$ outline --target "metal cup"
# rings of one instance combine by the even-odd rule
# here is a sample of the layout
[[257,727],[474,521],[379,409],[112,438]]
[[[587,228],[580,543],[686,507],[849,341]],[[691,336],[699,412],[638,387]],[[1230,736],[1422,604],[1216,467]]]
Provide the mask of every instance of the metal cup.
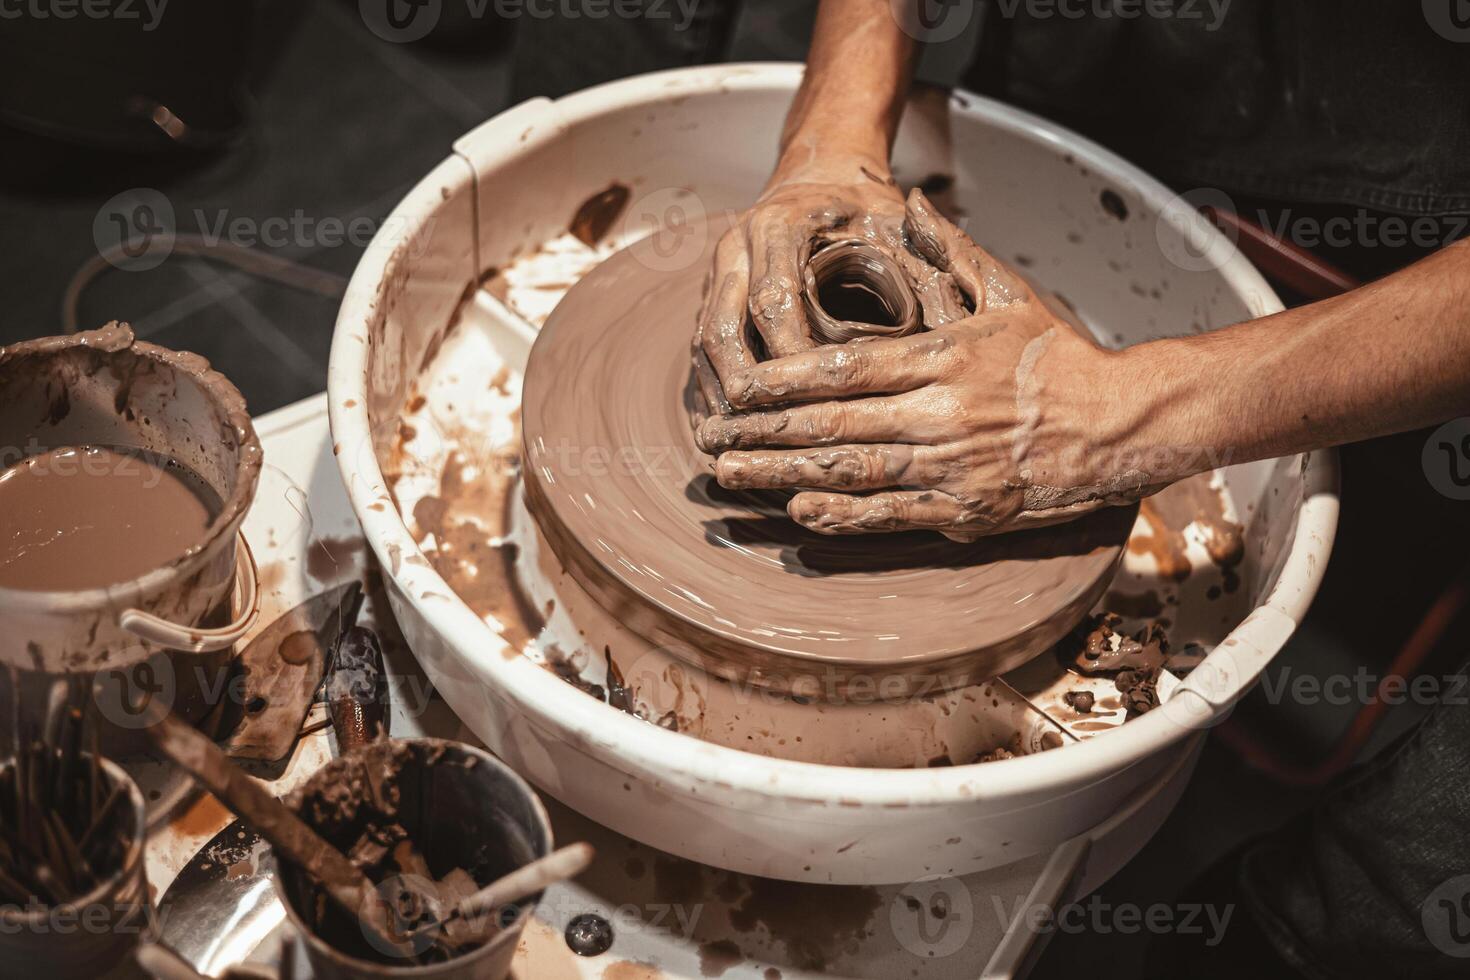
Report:
[[124,794],[111,819],[122,822],[126,839],[121,866],[86,895],[71,902],[53,906],[29,905],[25,908],[0,904],[0,965],[0,973],[21,967],[27,975],[54,980],[130,980],[146,976],[133,963],[132,951],[151,934],[154,924],[145,863],[146,821],[144,796],[132,779],[114,762],[104,759],[99,762],[104,779],[103,798],[118,786]]
[[[552,829],[544,807],[527,782],[486,751],[446,740],[428,738],[378,742],[354,750],[326,765],[290,797],[293,807],[310,822],[306,800],[340,783],[355,759],[380,760],[397,747],[407,746],[413,755],[397,780],[402,792],[398,818],[434,873],[441,876],[454,868],[465,868],[482,886],[552,851]],[[433,978],[437,980],[502,980],[509,972],[519,939],[541,896],[537,894],[503,911],[491,939],[450,961],[412,966],[392,951],[378,949],[360,926],[323,896],[316,884],[295,866],[283,861],[275,881],[290,920],[302,937],[315,977],[331,980],[354,978]],[[326,903],[322,930],[330,939],[318,934],[314,924],[319,900]],[[319,828],[333,845],[346,848],[352,841],[333,840],[327,828]]]

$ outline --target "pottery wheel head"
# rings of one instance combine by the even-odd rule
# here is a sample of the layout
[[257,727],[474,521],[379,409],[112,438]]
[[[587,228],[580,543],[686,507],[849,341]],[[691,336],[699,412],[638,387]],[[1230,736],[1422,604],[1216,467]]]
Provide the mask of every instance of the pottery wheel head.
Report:
[[787,518],[782,495],[724,491],[713,479],[713,461],[694,444],[690,418],[698,396],[691,380],[690,346],[717,228],[707,227],[705,256],[673,270],[637,244],[609,258],[568,292],[542,330],[530,357],[524,384],[525,491],[529,508],[561,562],[599,603],[628,627],[687,661],[725,677],[823,700],[847,699],[860,687],[887,698],[962,686],[1012,669],[1048,648],[1068,632],[1101,597],[1116,569],[1137,509],[1111,508],[1072,524],[960,544],[931,533],[830,537],[807,531]]

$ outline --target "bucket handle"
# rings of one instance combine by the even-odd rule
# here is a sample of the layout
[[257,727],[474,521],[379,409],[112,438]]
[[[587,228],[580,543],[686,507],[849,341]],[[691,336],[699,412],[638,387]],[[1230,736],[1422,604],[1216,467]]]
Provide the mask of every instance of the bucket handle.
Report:
[[214,652],[227,648],[242,638],[256,622],[259,612],[258,568],[248,541],[242,532],[237,532],[235,583],[237,592],[242,592],[238,606],[243,612],[232,624],[220,628],[206,629],[184,626],[134,608],[123,610],[118,621],[121,628],[144,640],[165,648],[199,653]]

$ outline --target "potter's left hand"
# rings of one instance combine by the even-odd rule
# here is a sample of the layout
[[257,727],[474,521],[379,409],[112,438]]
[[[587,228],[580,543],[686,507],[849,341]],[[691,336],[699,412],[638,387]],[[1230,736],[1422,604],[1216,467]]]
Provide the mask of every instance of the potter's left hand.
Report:
[[953,275],[976,314],[937,329],[902,338],[825,347],[762,363],[733,375],[726,389],[732,403],[742,406],[785,406],[708,418],[696,433],[701,449],[718,455],[716,478],[727,489],[797,489],[787,508],[791,517],[812,530],[830,534],[931,529],[957,540],[1069,520],[1104,506],[1129,503],[1163,486],[1120,457],[1132,425],[1117,396],[1115,354],[1102,350],[1053,312],[1017,277],[916,196],[911,198],[906,225],[907,238],[929,263]]

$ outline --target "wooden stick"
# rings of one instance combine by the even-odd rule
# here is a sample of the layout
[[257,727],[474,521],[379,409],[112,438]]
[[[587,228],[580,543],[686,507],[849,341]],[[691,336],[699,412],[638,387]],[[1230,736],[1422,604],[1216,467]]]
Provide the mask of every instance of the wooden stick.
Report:
[[596,853],[589,843],[581,842],[557,850],[506,875],[461,901],[443,920],[425,925],[414,931],[413,936],[443,925],[455,918],[470,920],[486,915],[508,904],[516,902],[559,882],[575,877],[589,866]]
[[295,863],[317,881],[343,910],[361,923],[385,949],[404,949],[403,945],[391,937],[382,906],[374,893],[374,885],[358,868],[290,810],[234,764],[207,737],[169,713],[147,729],[158,750],[186,770],[271,845],[278,854]]
[[522,867],[499,879],[461,902],[455,910],[464,917],[470,918],[487,913],[536,893],[553,884],[575,877],[589,866],[595,855],[593,847],[589,843],[582,842],[565,847]]

